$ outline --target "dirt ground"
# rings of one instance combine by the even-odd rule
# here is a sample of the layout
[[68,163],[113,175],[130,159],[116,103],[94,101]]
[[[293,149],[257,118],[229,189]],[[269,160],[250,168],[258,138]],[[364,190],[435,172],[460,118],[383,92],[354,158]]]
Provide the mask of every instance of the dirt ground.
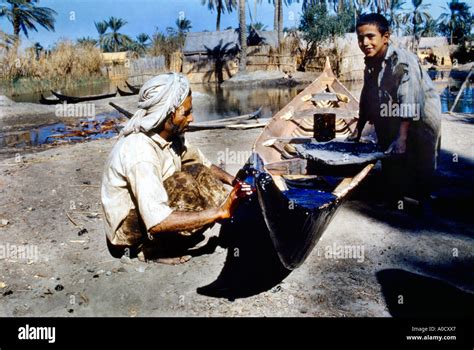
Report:
[[[473,313],[474,265],[472,202],[474,198],[473,136],[474,126],[472,117],[444,115],[441,162],[438,178],[437,198],[432,207],[421,216],[402,210],[389,210],[380,201],[379,173],[375,171],[359,189],[352,199],[344,204],[305,263],[293,272],[286,271],[276,264],[274,254],[269,247],[268,233],[256,222],[253,230],[228,233],[220,233],[220,225],[216,225],[207,235],[214,236],[186,265],[174,266],[112,258],[106,246],[100,204],[100,182],[104,162],[116,139],[94,141],[54,148],[32,154],[21,153],[21,159],[9,158],[0,162],[0,316],[345,316],[458,316]],[[236,172],[260,130],[240,131],[217,130],[190,133],[187,138],[199,147],[214,163],[226,156],[226,169],[232,173]],[[328,254],[329,250],[347,247],[356,247],[361,255],[343,258]],[[30,249],[29,254],[21,255],[26,248]]]

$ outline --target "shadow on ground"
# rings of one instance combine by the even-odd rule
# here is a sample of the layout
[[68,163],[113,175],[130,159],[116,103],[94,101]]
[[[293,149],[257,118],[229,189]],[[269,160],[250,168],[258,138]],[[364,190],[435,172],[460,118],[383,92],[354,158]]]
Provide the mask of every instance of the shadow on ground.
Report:
[[378,281],[381,285],[383,295],[387,304],[390,314],[395,317],[435,317],[437,318],[474,316],[474,294],[463,291],[445,282],[429,277],[398,269],[387,269],[380,271],[376,274]]
[[197,292],[203,295],[226,298],[230,300],[252,296],[268,290],[280,283],[291,271],[287,270],[281,263],[274,248],[266,225],[258,205],[255,195],[252,200],[241,204],[236,212],[232,221],[222,225],[219,238],[221,247],[227,248],[227,257],[223,268],[217,279],[209,285],[198,288]]
[[474,199],[474,184],[471,179],[474,174],[474,163],[470,159],[458,156],[456,164],[452,162],[453,155],[441,149],[440,156],[440,165],[434,179],[432,198],[423,210],[411,208],[405,201],[405,210],[398,210],[394,206],[390,207],[386,200],[388,189],[380,169],[372,172],[358,188],[347,205],[350,209],[401,230],[418,231],[422,229],[473,237],[474,233],[472,229],[459,230],[459,225],[474,224],[474,217],[471,210]]

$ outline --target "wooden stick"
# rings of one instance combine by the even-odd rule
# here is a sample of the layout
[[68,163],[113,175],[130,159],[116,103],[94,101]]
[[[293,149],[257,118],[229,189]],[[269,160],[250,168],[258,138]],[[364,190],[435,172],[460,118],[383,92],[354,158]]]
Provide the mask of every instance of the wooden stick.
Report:
[[68,218],[71,222],[72,224],[73,222],[74,226],[81,228],[83,227],[79,225],[71,218],[71,217],[67,211],[65,211],[66,214]]
[[134,114],[126,110],[112,102],[109,102],[109,106],[110,105],[118,111],[124,115],[128,118],[130,119],[133,115]]
[[461,87],[449,112],[449,113],[453,113],[456,105],[458,101],[462,94],[462,93],[466,86],[473,71],[472,65],[469,72],[469,73],[466,78]]

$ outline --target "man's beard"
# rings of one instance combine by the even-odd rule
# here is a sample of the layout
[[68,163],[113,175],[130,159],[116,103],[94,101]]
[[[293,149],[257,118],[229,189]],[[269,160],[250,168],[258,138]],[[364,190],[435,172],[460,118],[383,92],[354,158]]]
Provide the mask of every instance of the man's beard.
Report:
[[176,125],[173,121],[171,117],[169,120],[169,122],[171,126],[171,133],[174,135],[179,135],[184,133],[186,131],[181,129],[180,125]]

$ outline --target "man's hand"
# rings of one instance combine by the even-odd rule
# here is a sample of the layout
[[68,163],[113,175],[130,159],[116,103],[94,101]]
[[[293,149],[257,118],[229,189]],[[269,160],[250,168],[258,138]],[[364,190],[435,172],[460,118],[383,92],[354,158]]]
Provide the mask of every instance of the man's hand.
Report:
[[399,138],[395,139],[385,152],[385,154],[404,154],[406,151],[406,138],[401,137],[397,137]]
[[226,219],[231,218],[237,206],[241,199],[252,194],[251,186],[244,182],[238,181],[224,203],[223,204],[220,209],[221,213],[221,219]]
[[360,134],[357,128],[355,128],[355,130],[347,137],[345,141],[350,142],[359,142],[360,138]]

